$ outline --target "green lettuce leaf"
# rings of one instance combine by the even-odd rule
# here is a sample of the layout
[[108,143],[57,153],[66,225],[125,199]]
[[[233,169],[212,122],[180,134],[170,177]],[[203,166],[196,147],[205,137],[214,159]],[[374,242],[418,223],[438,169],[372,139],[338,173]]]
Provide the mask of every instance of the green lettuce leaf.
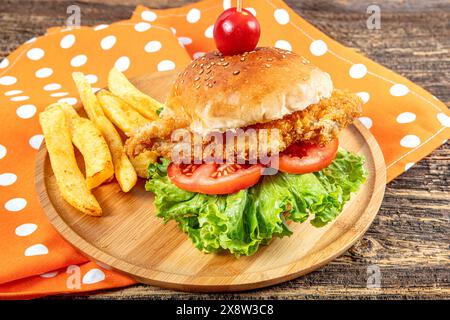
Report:
[[167,177],[168,160],[163,159],[161,163],[151,164],[148,169],[150,178],[146,184],[146,190],[154,193],[157,215],[166,221],[175,220],[183,232],[187,233],[197,248],[207,253],[227,250],[237,256],[254,254],[260,246],[266,244],[274,237],[290,236],[291,232],[285,221],[305,222],[311,215],[311,223],[317,227],[323,226],[336,218],[343,209],[344,204],[349,200],[352,192],[356,192],[365,181],[364,158],[344,150],[339,150],[336,158],[332,164],[320,172],[300,175],[281,173],[271,176],[264,176],[256,186],[228,195],[207,195],[185,191],[175,186]]

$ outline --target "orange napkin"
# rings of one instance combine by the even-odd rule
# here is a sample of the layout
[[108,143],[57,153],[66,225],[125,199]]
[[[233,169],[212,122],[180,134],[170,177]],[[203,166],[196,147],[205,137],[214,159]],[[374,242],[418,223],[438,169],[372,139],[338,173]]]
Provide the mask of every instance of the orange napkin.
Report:
[[[107,73],[114,65],[131,77],[141,74],[182,67],[189,63],[190,58],[168,27],[137,22],[128,20],[110,25],[91,28],[70,29],[56,28],[50,29],[47,34],[21,46],[0,64],[0,116],[2,120],[0,137],[0,298],[31,297],[57,293],[90,291],[133,284],[132,280],[94,264],[78,252],[55,231],[40,207],[34,185],[35,155],[42,141],[41,129],[38,123],[38,113],[51,103],[63,100],[74,105],[79,98],[71,77],[72,71],[83,71],[95,88],[101,88],[107,86]],[[76,275],[66,270],[69,265],[81,265],[79,286],[67,285]]]
[[[214,48],[211,27],[218,15],[235,1],[207,0],[185,7],[166,10],[151,10],[144,7],[137,7],[132,19],[106,26],[73,30],[53,28],[44,36],[22,46],[0,63],[0,114],[3,122],[0,137],[0,298],[29,298],[51,294],[89,291],[129,285],[134,281],[87,260],[62,239],[50,225],[38,203],[33,181],[36,150],[42,141],[37,115],[45,106],[60,99],[73,104],[78,98],[70,76],[72,71],[79,70],[89,75],[94,87],[105,87],[107,73],[114,64],[130,77],[144,73],[183,67],[190,59]],[[277,46],[295,51],[310,59],[313,63],[331,74],[336,87],[347,88],[357,92],[366,101],[363,122],[376,137],[383,151],[388,168],[388,179],[393,179],[441,144],[450,136],[450,114],[446,106],[423,89],[398,75],[332,40],[299,17],[280,0],[245,0],[245,6],[254,11],[262,26],[262,36],[260,45]]]

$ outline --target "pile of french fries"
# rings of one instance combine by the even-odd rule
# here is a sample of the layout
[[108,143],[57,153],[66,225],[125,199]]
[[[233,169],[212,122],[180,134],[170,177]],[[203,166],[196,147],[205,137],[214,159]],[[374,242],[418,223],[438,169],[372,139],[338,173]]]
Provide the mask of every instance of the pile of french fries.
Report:
[[[108,90],[101,90],[94,94],[90,84],[82,73],[76,72],[72,74],[76,86],[78,90],[83,107],[88,118],[81,117],[73,107],[65,103],[56,103],[49,106],[38,116],[43,132],[53,171],[62,197],[73,207],[86,214],[93,216],[102,216],[102,209],[91,190],[116,178],[122,192],[128,192],[135,186],[138,176],[146,179],[148,165],[158,160],[156,154],[150,151],[143,152],[134,158],[130,158],[125,154],[121,133],[128,137],[136,129],[156,119],[162,106],[159,102],[138,90],[120,71],[114,68],[110,72],[108,78]],[[74,145],[83,156],[85,167],[85,176],[81,171],[75,158]]]

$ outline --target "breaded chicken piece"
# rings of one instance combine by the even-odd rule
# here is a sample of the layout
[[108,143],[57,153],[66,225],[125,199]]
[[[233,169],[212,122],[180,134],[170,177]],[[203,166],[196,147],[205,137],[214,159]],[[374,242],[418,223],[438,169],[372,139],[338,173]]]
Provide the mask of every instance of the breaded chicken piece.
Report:
[[[263,130],[277,129],[278,138],[275,144],[269,146],[259,142],[259,138],[255,141],[246,142],[244,158],[248,159],[248,151],[252,148],[264,148],[274,153],[282,152],[291,144],[301,141],[307,141],[325,144],[336,138],[341,130],[351,124],[355,118],[361,115],[363,102],[358,96],[347,91],[339,90],[334,90],[332,96],[327,99],[322,99],[319,103],[311,105],[304,110],[290,114],[281,119],[250,126],[242,129],[254,129],[258,136]],[[170,119],[160,119],[138,130],[126,143],[126,151],[128,155],[134,156],[145,150],[155,151],[158,155],[171,159],[176,142],[170,141],[172,132],[177,129],[189,127],[187,122],[169,118]],[[211,144],[215,142],[210,139],[204,139],[202,147],[204,151],[201,157],[212,156],[209,151],[214,149]],[[240,150],[234,150],[234,158],[238,153],[243,156]],[[226,154],[225,150],[222,154]]]
[[305,110],[296,112],[286,116],[282,119],[252,126],[251,127],[258,129],[269,129],[277,128],[280,132],[282,144],[280,146],[280,152],[292,144],[299,141],[309,141],[321,144],[326,144],[338,136],[339,132],[344,128],[351,124],[355,118],[360,116],[362,109],[363,102],[358,96],[347,91],[339,90],[334,90],[332,96],[327,99],[322,99],[319,103],[309,106]]
[[161,144],[168,145],[172,145],[171,139],[171,135],[174,130],[187,127],[187,123],[171,118],[162,118],[149,123],[135,131],[129,139],[127,139],[125,146],[125,151],[131,158],[147,150],[153,150],[159,155],[166,155],[167,153],[162,150],[158,150],[158,146]]

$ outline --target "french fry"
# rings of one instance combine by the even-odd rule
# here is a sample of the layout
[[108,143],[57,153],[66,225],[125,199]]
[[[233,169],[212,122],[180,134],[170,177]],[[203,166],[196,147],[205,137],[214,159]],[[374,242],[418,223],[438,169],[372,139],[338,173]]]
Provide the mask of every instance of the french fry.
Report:
[[117,127],[127,136],[129,137],[133,131],[142,126],[150,122],[151,121],[144,117],[129,105],[125,101],[106,90],[102,90],[97,93],[97,97],[102,107],[104,112],[109,120]]
[[97,98],[93,92],[90,85],[82,73],[73,73],[73,78],[77,87],[85,110],[89,118],[93,121],[104,137],[110,149],[114,166],[115,174],[117,180],[123,192],[127,192],[130,191],[137,181],[137,175],[129,159],[124,152],[123,148],[123,144],[120,136],[113,124],[107,119]]
[[162,104],[139,90],[132,84],[129,81],[125,76],[125,75],[115,68],[110,70],[108,78],[108,85],[109,89],[112,93],[120,98],[126,102],[142,115],[148,119],[153,120],[159,118],[157,113],[163,106]]
[[111,179],[114,175],[114,168],[109,148],[102,134],[92,121],[85,118],[80,117],[73,107],[65,103],[55,104],[61,107],[65,113],[69,124],[73,143],[82,154],[85,162],[86,180],[88,187],[92,189]]
[[39,121],[43,131],[51,164],[58,186],[63,198],[72,206],[84,213],[93,216],[102,216],[102,210],[99,204],[89,189],[82,173],[78,167],[75,157],[74,150],[71,140],[70,128],[65,113],[60,106],[54,105],[49,107],[39,115]]
[[92,88],[90,84],[85,77],[83,73],[79,72],[72,73],[72,77],[78,90],[81,100],[87,115],[91,120],[95,123],[97,119],[104,115],[103,110],[97,98],[93,92],[92,93]]
[[125,153],[122,141],[120,136],[116,129],[113,125],[105,116],[98,118],[96,123],[98,127],[103,134],[110,148],[113,160],[115,171],[115,176],[123,192],[127,192],[131,190],[135,185],[137,181],[137,175],[135,170],[129,159]]
[[139,154],[135,157],[130,158],[130,160],[133,165],[136,172],[139,177],[147,179],[148,177],[148,167],[150,163],[153,163],[157,161],[158,155],[153,151],[148,150]]

